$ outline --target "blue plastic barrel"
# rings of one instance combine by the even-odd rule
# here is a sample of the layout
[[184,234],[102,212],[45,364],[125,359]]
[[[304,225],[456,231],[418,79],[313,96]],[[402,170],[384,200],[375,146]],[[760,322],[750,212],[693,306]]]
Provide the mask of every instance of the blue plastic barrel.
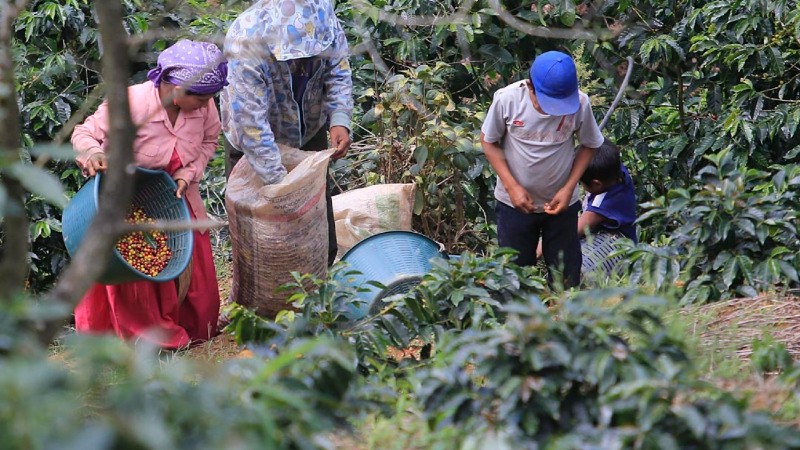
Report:
[[[349,264],[349,269],[360,272],[359,274],[345,274],[346,270],[337,274],[335,279],[341,285],[353,288],[360,288],[364,291],[355,293],[359,304],[351,305],[350,319],[359,319],[369,314],[377,313],[382,307],[382,299],[393,295],[406,293],[415,287],[431,269],[431,259],[438,257],[447,258],[442,245],[421,234],[408,231],[387,231],[368,237],[359,242],[344,254],[341,260]],[[375,280],[386,287],[382,289],[367,282]]]
[[[153,170],[137,168],[134,178],[134,193],[131,206],[139,206],[149,217],[159,221],[190,221],[191,217],[185,200],[176,198],[177,185],[167,173],[161,170]],[[192,256],[193,246],[193,233],[190,229],[178,231],[167,231],[167,244],[172,251],[171,257],[166,267],[157,276],[149,276],[135,269],[127,263],[115,247],[104,272],[97,282],[104,284],[117,284],[130,281],[143,280],[163,282],[175,279],[185,270]],[[62,216],[62,233],[68,253],[72,256],[76,253],[89,227],[97,212],[100,188],[103,178],[102,174],[98,174],[84,185],[67,204]]]

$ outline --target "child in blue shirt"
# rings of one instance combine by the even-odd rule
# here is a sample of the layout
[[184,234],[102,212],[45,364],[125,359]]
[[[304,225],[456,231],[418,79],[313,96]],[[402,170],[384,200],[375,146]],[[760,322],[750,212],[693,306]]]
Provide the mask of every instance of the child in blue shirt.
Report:
[[[638,242],[635,223],[637,203],[632,179],[627,169],[621,161],[619,148],[606,138],[603,143],[596,151],[580,179],[580,182],[586,193],[583,204],[582,212],[578,218],[578,234],[581,240],[583,258],[582,271],[585,272],[587,267],[593,267],[596,257],[594,247],[585,241],[585,236],[590,233],[594,235],[605,232],[628,238],[634,242]],[[537,257],[542,255],[542,242],[537,246]]]
[[636,227],[634,223],[636,219],[636,199],[632,179],[626,167],[621,162],[619,148],[606,138],[604,143],[599,147],[582,176],[580,181],[587,194],[582,212],[578,219],[578,234],[583,237],[588,229],[593,234],[603,230],[619,233],[637,243]]

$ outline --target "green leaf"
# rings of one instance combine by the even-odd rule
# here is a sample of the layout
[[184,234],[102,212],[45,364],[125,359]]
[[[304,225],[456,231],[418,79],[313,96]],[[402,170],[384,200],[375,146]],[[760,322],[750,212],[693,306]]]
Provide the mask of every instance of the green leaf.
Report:
[[38,167],[17,162],[11,165],[8,169],[8,174],[15,178],[31,193],[40,196],[47,201],[56,206],[63,208],[67,204],[67,199],[62,185],[57,177],[43,169]]
[[414,216],[419,216],[425,208],[425,198],[422,189],[417,188],[415,191]]
[[753,222],[749,220],[745,219],[741,219],[736,221],[738,227],[740,232],[744,232],[746,236],[738,236],[741,238],[743,237],[749,239],[755,236],[756,234],[755,226]]
[[479,53],[487,57],[498,61],[507,64],[513,63],[515,59],[511,53],[506,49],[495,44],[487,44],[479,47]]
[[782,271],[791,281],[798,282],[798,273],[796,269],[792,265],[785,261],[781,260],[776,260]]
[[786,153],[783,158],[783,159],[787,161],[792,160],[797,157],[800,153],[800,145],[797,145]]
[[690,199],[681,197],[677,197],[677,198],[670,200],[669,206],[667,211],[667,215],[671,216],[677,213],[684,211],[686,206],[690,203]]
[[707,421],[703,414],[693,406],[687,405],[674,408],[674,412],[677,416],[682,418],[685,424],[693,434],[695,438],[699,439],[703,436]]
[[564,26],[571,27],[573,26],[575,22],[576,16],[575,12],[571,11],[568,11],[561,14],[559,19]]
[[731,258],[726,261],[725,266],[723,270],[723,281],[727,290],[730,288],[734,281],[738,272],[738,267],[736,258]]
[[753,134],[753,127],[751,123],[747,121],[742,121],[741,126],[742,124],[742,129],[748,142],[752,144],[754,135]]
[[741,296],[746,297],[756,297],[758,296],[758,292],[751,286],[744,285],[742,286],[737,287],[736,292],[740,294]]
[[158,247],[158,246],[152,233],[146,231],[142,233],[145,241],[150,247],[154,249]]
[[466,172],[469,168],[469,162],[465,156],[459,153],[454,155],[453,160],[453,165],[457,168],[463,172]]
[[428,158],[428,150],[427,146],[419,145],[414,150],[413,155],[418,165],[423,166]]

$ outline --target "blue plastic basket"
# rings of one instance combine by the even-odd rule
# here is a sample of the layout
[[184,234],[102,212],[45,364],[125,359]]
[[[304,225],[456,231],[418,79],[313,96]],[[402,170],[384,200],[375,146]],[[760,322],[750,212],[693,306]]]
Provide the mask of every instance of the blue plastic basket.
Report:
[[609,257],[618,248],[616,243],[625,237],[618,233],[601,231],[599,233],[589,236],[585,239],[581,240],[582,254],[582,274],[590,279],[600,277],[608,277],[614,275],[620,262],[622,261],[622,256]]
[[[191,217],[185,200],[176,198],[175,193],[177,185],[167,173],[161,170],[153,170],[137,168],[134,178],[134,193],[131,205],[140,207],[151,218],[161,221],[190,221]],[[135,269],[127,263],[115,247],[106,269],[98,280],[101,284],[116,284],[138,280],[148,280],[158,282],[170,281],[178,277],[186,268],[192,256],[193,246],[193,233],[190,229],[179,231],[167,231],[167,244],[172,251],[172,255],[166,267],[157,276],[149,276]],[[62,217],[62,234],[69,254],[74,257],[97,211],[100,187],[102,183],[102,174],[98,174],[90,180],[78,191],[65,208]]]
[[[420,234],[407,231],[389,231],[373,235],[359,242],[344,254],[341,260],[347,262],[352,270],[360,272],[360,274],[347,274],[340,272],[335,278],[341,285],[364,290],[355,294],[359,304],[352,304],[350,317],[355,320],[378,312],[382,306],[381,300],[389,296],[408,292],[420,282],[421,278],[431,270],[431,259],[437,257],[448,258],[442,245]],[[385,286],[383,289],[368,283],[370,281],[376,281]]]

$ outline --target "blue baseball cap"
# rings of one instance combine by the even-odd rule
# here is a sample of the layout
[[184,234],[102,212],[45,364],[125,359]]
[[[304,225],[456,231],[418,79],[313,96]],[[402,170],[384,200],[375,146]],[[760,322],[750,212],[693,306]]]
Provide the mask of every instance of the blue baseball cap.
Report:
[[578,82],[575,64],[571,57],[564,53],[556,51],[548,51],[535,58],[530,69],[530,77],[534,86],[536,98],[543,111],[550,115],[562,116],[576,113],[580,106]]

